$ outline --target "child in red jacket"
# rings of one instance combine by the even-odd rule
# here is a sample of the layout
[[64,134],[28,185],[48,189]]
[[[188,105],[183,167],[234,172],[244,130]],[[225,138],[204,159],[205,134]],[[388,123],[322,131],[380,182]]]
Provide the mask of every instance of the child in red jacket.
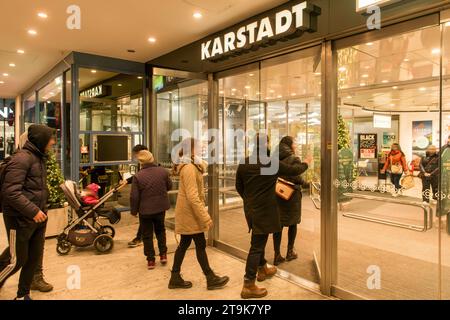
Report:
[[87,186],[83,193],[82,200],[85,205],[93,206],[97,204],[98,204],[99,200],[98,192],[100,188],[100,186],[96,184],[92,183]]

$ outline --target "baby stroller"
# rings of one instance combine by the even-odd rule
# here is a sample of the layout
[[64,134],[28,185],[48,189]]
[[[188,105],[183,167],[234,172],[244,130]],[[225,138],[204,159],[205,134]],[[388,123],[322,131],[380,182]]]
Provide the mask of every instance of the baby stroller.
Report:
[[[103,196],[95,206],[83,206],[81,199],[81,195],[75,182],[71,181],[66,181],[61,187],[70,206],[76,214],[58,237],[57,244],[57,252],[61,255],[66,255],[70,252],[72,245],[78,247],[87,247],[93,245],[99,253],[107,253],[111,251],[113,247],[113,239],[115,235],[115,231],[113,227],[101,224],[98,218],[107,218],[111,224],[117,224],[121,218],[120,212],[116,209],[104,209],[103,204],[112,196],[120,191],[128,183],[124,182],[116,186]],[[88,223],[88,219],[92,219],[92,223]]]

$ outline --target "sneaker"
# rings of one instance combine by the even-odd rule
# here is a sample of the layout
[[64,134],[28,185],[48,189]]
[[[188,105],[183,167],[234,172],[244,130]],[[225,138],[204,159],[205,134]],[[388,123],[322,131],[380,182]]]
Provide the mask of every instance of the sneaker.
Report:
[[142,240],[137,238],[134,239],[128,243],[128,245],[130,248],[134,248],[140,246],[142,244]]
[[168,261],[167,256],[166,254],[162,254],[161,256],[160,254],[160,261],[162,265],[166,265]]
[[148,266],[148,270],[152,270],[155,269],[156,266],[155,261],[156,260],[149,260],[147,264]]
[[17,300],[21,301],[19,300],[25,300],[23,301],[28,300],[33,300],[29,295],[25,295],[25,296],[18,298],[20,297],[17,297],[13,300]]

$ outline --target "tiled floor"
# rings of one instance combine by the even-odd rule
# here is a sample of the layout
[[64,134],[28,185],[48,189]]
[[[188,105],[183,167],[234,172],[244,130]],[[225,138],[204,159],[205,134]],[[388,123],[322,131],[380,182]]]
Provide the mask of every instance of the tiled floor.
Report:
[[[195,250],[189,250],[186,256],[182,273],[185,279],[192,281],[194,285],[191,290],[168,290],[167,286],[170,275],[170,265],[165,267],[159,266],[153,271],[147,270],[142,247],[131,249],[127,247],[127,242],[132,238],[136,231],[136,225],[118,227],[113,253],[106,255],[99,255],[91,248],[81,250],[76,248],[67,256],[58,256],[55,249],[57,240],[52,239],[47,241],[45,249],[45,277],[56,287],[52,293],[45,293],[32,292],[32,298],[39,300],[46,300],[55,299],[59,300],[82,299],[92,300],[113,299],[133,299],[140,300],[157,299],[180,300],[184,299],[191,300],[198,299],[202,300],[213,299],[233,300],[239,299],[245,265],[244,262],[212,248],[208,248],[208,253],[211,265],[218,274],[230,276],[231,280],[224,289],[215,291],[206,291],[206,282],[195,257]],[[314,300],[325,299],[325,297],[280,278],[276,277],[264,283],[269,292],[268,299],[305,300]],[[0,292],[0,300],[13,299],[17,288],[18,275],[14,275]],[[68,289],[73,278],[70,272],[79,268],[81,277],[80,289]],[[176,247],[176,241],[172,232],[168,232],[169,262],[173,261],[173,253]],[[4,248],[6,242],[2,226],[0,233],[0,248]]]

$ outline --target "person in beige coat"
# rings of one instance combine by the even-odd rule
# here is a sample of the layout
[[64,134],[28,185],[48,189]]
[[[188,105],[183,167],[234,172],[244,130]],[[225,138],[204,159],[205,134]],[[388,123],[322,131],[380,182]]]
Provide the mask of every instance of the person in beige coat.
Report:
[[215,274],[210,267],[206,251],[206,239],[204,233],[208,231],[212,225],[212,220],[208,213],[205,204],[205,198],[203,178],[207,171],[207,166],[204,161],[198,157],[199,152],[196,147],[197,143],[194,139],[187,139],[182,142],[182,147],[179,153],[179,158],[174,168],[174,174],[179,176],[179,189],[175,212],[175,232],[181,235],[181,239],[175,254],[171,277],[169,284],[169,289],[187,289],[192,287],[192,283],[188,281],[184,281],[180,274],[182,264],[186,253],[193,239],[195,244],[197,259],[207,280],[207,289],[212,290],[224,287],[229,281],[228,277],[220,277]]

